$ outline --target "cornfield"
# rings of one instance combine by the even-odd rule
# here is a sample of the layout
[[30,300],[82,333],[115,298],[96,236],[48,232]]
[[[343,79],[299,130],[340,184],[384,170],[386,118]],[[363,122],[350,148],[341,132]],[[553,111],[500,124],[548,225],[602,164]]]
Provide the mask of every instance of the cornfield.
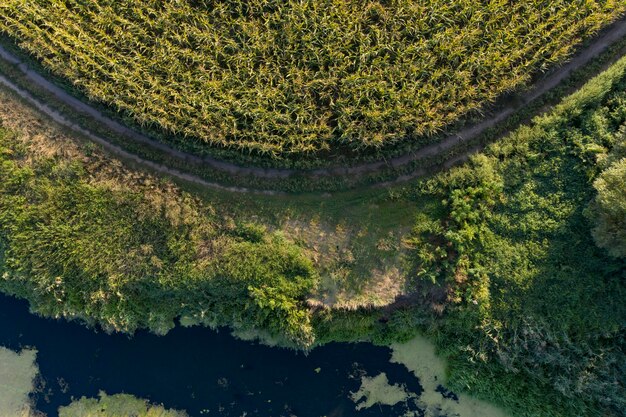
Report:
[[92,100],[110,105],[144,127],[176,136],[181,143],[198,141],[211,146],[278,158],[308,158],[342,149],[361,152],[431,136],[454,122],[528,82],[534,74],[566,59],[572,48],[626,11],[626,2],[619,0],[386,0],[143,0],[3,0],[0,6],[0,32],[11,37],[57,75],[69,80]]

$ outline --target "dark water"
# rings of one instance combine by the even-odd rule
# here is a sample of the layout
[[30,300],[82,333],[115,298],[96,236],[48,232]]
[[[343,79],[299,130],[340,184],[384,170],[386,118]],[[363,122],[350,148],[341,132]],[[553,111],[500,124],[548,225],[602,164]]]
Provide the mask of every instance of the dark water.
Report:
[[300,417],[399,416],[407,412],[407,405],[401,404],[394,407],[376,405],[368,409],[356,411],[355,405],[348,397],[351,391],[358,391],[361,374],[375,376],[385,371],[391,384],[404,383],[408,390],[420,394],[420,383],[403,365],[389,363],[391,350],[365,343],[353,344],[332,344],[316,349],[307,356],[287,349],[272,348],[235,339],[227,331],[217,332],[204,328],[177,328],[165,336],[157,336],[141,331],[132,338],[122,335],[109,335],[86,328],[77,323],[45,319],[29,314],[26,302],[0,295],[0,345],[15,350],[24,347],[35,347],[38,351],[37,360],[44,388],[34,396],[37,408],[51,416],[57,416],[58,407],[70,403],[71,399],[83,396],[95,397],[101,389],[109,394],[127,393],[173,408],[186,410],[193,417],[205,416],[296,416]]

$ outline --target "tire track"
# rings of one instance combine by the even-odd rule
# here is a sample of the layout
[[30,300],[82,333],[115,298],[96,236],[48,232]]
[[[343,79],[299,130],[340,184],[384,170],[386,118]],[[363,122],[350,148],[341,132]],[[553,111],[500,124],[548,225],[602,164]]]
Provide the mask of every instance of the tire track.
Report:
[[[389,168],[396,169],[416,161],[441,155],[459,145],[472,140],[502,122],[525,106],[541,97],[559,85],[574,71],[588,64],[604,52],[612,45],[626,37],[626,19],[623,18],[613,24],[594,39],[568,62],[535,84],[532,89],[523,95],[518,103],[507,105],[489,118],[446,137],[436,144],[429,145],[401,156],[382,161],[370,162],[348,167],[331,167],[308,170],[250,167],[243,166],[209,157],[202,157],[181,151],[138,132],[112,119],[88,104],[79,100],[32,69],[23,61],[0,45],[0,58],[16,66],[28,82],[52,95],[59,101],[74,111],[87,115],[112,131],[134,141],[162,152],[187,164],[200,165],[235,176],[252,176],[257,178],[281,180],[297,175],[307,177],[314,180],[326,177],[357,177],[377,173]],[[123,158],[131,160],[158,172],[206,187],[233,192],[273,195],[288,194],[280,191],[260,190],[245,187],[227,186],[206,180],[198,176],[154,162],[127,151],[120,147],[80,126],[4,76],[0,75],[0,83],[59,124],[71,129],[99,144],[110,152]],[[426,174],[428,170],[422,167],[393,180],[371,185],[375,187],[385,187],[413,179]],[[482,149],[482,147],[472,147],[442,163],[446,168],[466,159],[472,154]]]

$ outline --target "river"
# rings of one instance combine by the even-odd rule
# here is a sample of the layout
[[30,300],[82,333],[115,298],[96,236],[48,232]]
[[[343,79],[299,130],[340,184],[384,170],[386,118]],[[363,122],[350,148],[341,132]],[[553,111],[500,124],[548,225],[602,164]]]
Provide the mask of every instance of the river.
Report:
[[[192,417],[205,415],[230,417],[251,416],[319,417],[378,416],[392,417],[404,415],[413,405],[404,401],[393,406],[377,404],[357,411],[349,393],[359,390],[362,376],[376,376],[384,372],[390,384],[403,384],[407,390],[418,395],[421,391],[419,380],[403,365],[390,362],[392,350],[365,343],[333,343],[315,349],[307,355],[290,350],[271,347],[236,339],[226,331],[215,331],[200,327],[186,328],[179,326],[164,337],[140,331],[132,337],[119,334],[110,335],[89,329],[78,323],[43,318],[29,314],[27,302],[0,295],[0,345],[15,350],[27,347],[36,348],[41,387],[33,396],[36,408],[51,417],[56,416],[58,408],[81,396],[96,397],[100,389],[109,394],[128,393],[171,408],[186,410]],[[416,407],[414,415],[423,414]]]

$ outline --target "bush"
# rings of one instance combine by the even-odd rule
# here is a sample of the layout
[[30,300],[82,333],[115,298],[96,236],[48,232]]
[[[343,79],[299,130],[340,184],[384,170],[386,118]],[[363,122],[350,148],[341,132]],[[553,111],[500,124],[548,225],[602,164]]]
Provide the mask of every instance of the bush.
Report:
[[615,257],[626,257],[626,158],[617,161],[604,171],[600,175],[594,182],[594,187],[597,191],[597,195],[591,205],[592,219],[595,225],[592,232],[597,245],[607,250],[609,254]]

